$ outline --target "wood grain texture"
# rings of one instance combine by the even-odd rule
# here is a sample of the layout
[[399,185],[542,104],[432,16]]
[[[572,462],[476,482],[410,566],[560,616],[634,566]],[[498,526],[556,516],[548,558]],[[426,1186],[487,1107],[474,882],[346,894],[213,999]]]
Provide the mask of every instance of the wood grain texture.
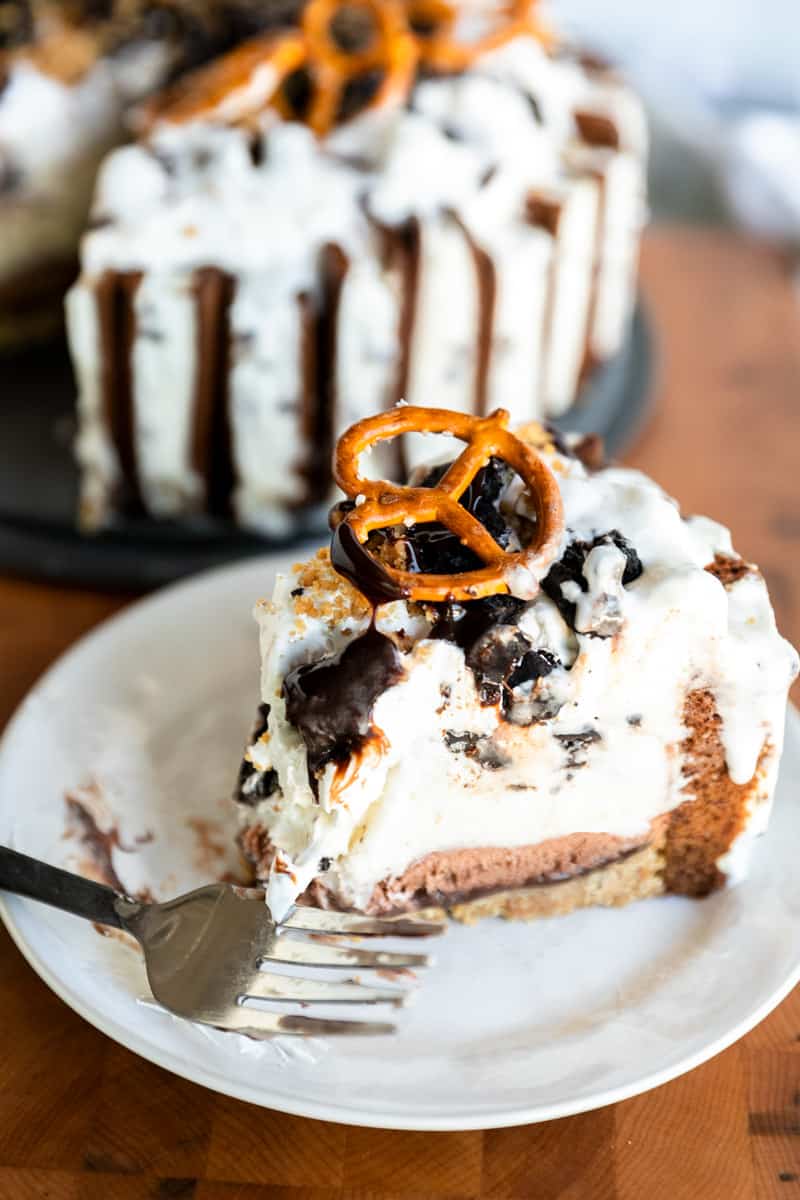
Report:
[[[800,1200],[800,991],[735,1047],[684,1078],[623,1104],[549,1124],[489,1132],[436,1135],[361,1130],[285,1116],[214,1095],[140,1060],[87,1026],[47,990],[0,931],[0,1020],[4,1033],[0,1070],[0,1200],[439,1200]],[[800,518],[797,501],[800,466],[800,309],[787,264],[773,250],[725,235],[666,228],[648,235],[643,262],[644,288],[659,340],[660,376],[658,413],[627,461],[652,473],[690,511],[704,511],[733,526],[739,551],[760,563],[770,583],[782,631],[800,642]],[[0,579],[0,725],[53,658],[83,632],[122,606],[127,599]]]

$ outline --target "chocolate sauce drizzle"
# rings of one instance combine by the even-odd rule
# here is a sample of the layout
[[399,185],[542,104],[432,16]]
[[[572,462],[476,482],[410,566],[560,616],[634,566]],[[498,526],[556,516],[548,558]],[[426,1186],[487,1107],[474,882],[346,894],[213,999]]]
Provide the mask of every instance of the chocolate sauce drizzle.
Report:
[[404,672],[399,652],[391,640],[377,631],[373,622],[367,632],[347,645],[341,653],[295,669],[284,679],[282,692],[286,705],[287,719],[300,731],[306,746],[309,781],[314,792],[318,794],[319,780],[329,762],[344,763],[362,747],[373,733],[372,716],[375,703],[380,695],[403,678]]
[[331,561],[336,571],[354,585],[373,606],[407,597],[408,591],[400,587],[385,568],[360,542],[356,534],[348,523],[341,521],[334,530],[331,547]]

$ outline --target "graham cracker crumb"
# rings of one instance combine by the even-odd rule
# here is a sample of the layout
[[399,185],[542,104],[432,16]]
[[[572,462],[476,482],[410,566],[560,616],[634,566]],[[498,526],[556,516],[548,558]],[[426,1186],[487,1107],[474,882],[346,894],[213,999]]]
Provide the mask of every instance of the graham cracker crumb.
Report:
[[321,619],[333,625],[348,619],[356,619],[368,616],[371,610],[369,604],[357,589],[335,571],[331,563],[328,548],[322,548],[308,563],[296,564],[293,570],[297,575],[298,587],[303,589],[302,593],[294,597],[294,611],[297,616]]
[[705,570],[716,578],[727,588],[731,586],[746,576],[759,574],[758,568],[753,564],[747,562],[739,557],[716,553],[713,561],[706,566]]

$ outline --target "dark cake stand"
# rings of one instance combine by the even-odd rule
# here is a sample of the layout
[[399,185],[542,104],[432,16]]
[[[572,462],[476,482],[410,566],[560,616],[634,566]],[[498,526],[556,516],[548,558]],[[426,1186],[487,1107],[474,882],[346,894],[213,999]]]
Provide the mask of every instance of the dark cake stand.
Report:
[[[221,522],[204,519],[187,524],[133,520],[121,522],[112,530],[93,536],[81,535],[74,526],[79,481],[71,450],[74,429],[73,405],[75,389],[65,344],[58,342],[0,358],[0,571],[53,581],[117,590],[146,590],[211,566],[277,548],[278,543],[243,532]],[[652,334],[641,302],[637,307],[628,341],[619,355],[594,373],[585,388],[579,405],[555,423],[562,429],[601,433],[609,455],[618,455],[637,433],[651,405],[654,364]],[[325,513],[312,513],[292,541],[325,532]]]

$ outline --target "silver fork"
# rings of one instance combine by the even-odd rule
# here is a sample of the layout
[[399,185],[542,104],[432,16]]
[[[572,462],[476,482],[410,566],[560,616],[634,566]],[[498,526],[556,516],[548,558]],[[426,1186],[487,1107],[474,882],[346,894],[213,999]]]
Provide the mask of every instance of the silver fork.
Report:
[[[100,924],[115,927],[133,936],[143,949],[148,980],[156,1002],[172,1013],[189,1020],[257,1038],[284,1033],[305,1036],[393,1033],[392,1023],[307,1016],[290,1012],[268,1011],[248,1004],[250,1000],[267,1000],[283,1005],[354,1004],[402,1006],[408,998],[408,990],[369,987],[356,980],[313,979],[263,971],[261,966],[275,964],[297,968],[379,969],[399,971],[427,966],[432,962],[426,954],[379,951],[333,944],[333,937],[426,937],[442,933],[445,924],[406,918],[380,919],[299,907],[279,926],[273,921],[262,891],[225,884],[211,884],[163,903],[144,903],[105,886],[0,846],[0,888],[38,900]],[[318,936],[302,941],[300,932]]]

